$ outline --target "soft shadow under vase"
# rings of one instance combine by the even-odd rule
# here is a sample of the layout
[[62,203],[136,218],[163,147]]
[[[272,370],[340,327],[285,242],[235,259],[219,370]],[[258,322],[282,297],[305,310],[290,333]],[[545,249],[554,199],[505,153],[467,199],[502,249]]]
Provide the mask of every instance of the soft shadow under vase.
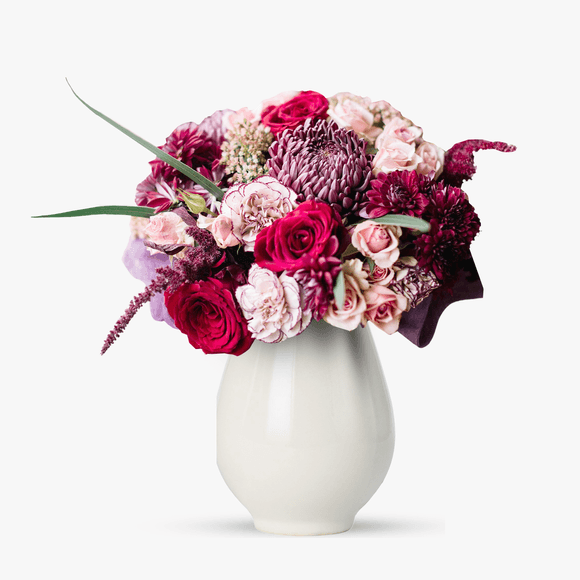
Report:
[[256,340],[250,350],[240,357],[229,357],[218,395],[217,418],[217,460],[220,471],[228,487],[251,514],[256,528],[264,532],[294,535],[314,535],[344,532],[351,528],[355,516],[381,485],[390,466],[394,447],[394,421],[391,403],[370,329],[360,327],[350,333],[321,321],[312,323],[301,335],[276,344],[266,344]]

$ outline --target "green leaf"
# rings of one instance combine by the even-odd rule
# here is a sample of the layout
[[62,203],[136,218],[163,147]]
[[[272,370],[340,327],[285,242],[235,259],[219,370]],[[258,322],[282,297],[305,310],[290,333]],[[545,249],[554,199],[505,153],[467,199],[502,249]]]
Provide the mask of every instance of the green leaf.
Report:
[[126,128],[120,125],[102,113],[92,107],[78,96],[66,78],[66,81],[76,98],[92,112],[135,141],[150,151],[160,159],[179,171],[212,194],[220,201],[223,196],[223,191],[215,184],[193,169],[132,132]]
[[205,200],[202,196],[198,194],[194,194],[187,192],[182,192],[181,197],[186,205],[190,212],[194,214],[199,214],[203,212],[212,213],[207,207]]
[[367,264],[368,263],[371,275],[373,274],[375,267],[375,261],[368,257],[366,259]]
[[345,283],[344,276],[342,268],[335,281],[333,290],[334,292],[334,298],[338,309],[342,310],[344,308],[345,298]]
[[389,214],[384,216],[368,220],[376,223],[388,225],[392,225],[404,227],[418,230],[423,233],[429,232],[430,228],[430,224],[426,221],[422,219],[405,215],[393,214]]
[[94,215],[121,215],[139,217],[145,218],[154,215],[155,211],[151,208],[147,207],[131,206],[101,206],[95,207],[47,215],[31,216],[36,218],[76,217]]
[[343,259],[348,256],[351,255],[358,253],[360,251],[351,243],[342,254],[341,256]]

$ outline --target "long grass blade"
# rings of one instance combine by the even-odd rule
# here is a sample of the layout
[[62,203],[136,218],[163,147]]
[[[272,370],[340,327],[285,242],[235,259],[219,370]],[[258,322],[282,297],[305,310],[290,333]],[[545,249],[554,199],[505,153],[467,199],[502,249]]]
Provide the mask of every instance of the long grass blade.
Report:
[[220,201],[223,196],[223,191],[215,184],[193,169],[157,147],[116,122],[91,106],[78,96],[66,78],[66,81],[76,98],[92,112],[154,154],[160,159],[179,171],[184,175],[192,180],[214,195]]

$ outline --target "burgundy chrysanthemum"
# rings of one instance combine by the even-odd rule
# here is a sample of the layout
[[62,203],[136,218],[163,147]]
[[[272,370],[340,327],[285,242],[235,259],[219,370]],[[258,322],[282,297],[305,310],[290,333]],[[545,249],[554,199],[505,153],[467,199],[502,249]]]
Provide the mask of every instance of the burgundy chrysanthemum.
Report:
[[443,280],[455,274],[462,261],[468,257],[470,244],[480,230],[480,221],[465,193],[459,188],[438,183],[433,188],[429,204],[424,212],[423,217],[429,219],[431,227],[430,232],[421,236],[414,242],[417,252],[418,266],[423,269],[433,271],[439,280]]
[[364,198],[363,193],[368,189],[372,175],[372,156],[366,153],[366,143],[355,132],[341,128],[333,122],[308,119],[304,124],[293,130],[286,130],[280,134],[269,148],[270,159],[267,164],[270,174],[297,193],[297,201],[318,200],[332,205],[343,217],[357,212]]
[[[221,181],[224,175],[223,167],[218,164],[222,154],[220,146],[194,123],[185,123],[174,130],[160,149],[164,151],[200,173],[205,177],[215,182]],[[187,178],[179,171],[160,159],[157,158],[150,162],[152,170],[150,175],[137,186],[136,199],[137,205],[152,207],[160,211],[167,210],[176,199],[179,190],[206,195],[206,190]]]
[[465,246],[457,242],[457,238],[452,230],[443,230],[439,228],[435,220],[431,221],[431,230],[428,234],[424,234],[418,238],[415,242],[417,252],[418,268],[433,272],[439,280],[443,280],[453,275],[456,271],[459,263],[466,255],[466,250]]
[[445,185],[439,182],[433,189],[431,196],[429,205],[425,211],[425,215],[431,220],[436,220],[438,227],[443,230],[452,230],[461,244],[469,246],[479,231],[480,227],[480,220],[471,204],[468,200],[466,194],[459,188]]
[[[166,143],[160,149],[187,165],[195,169],[203,167],[210,171],[215,160],[221,159],[221,147],[199,129],[195,123],[185,123],[176,128],[166,140]],[[181,179],[183,174],[160,159],[157,158],[150,162],[154,179],[162,178],[170,183],[175,178]]]
[[303,289],[304,302],[303,309],[312,311],[313,317],[317,320],[321,320],[326,312],[330,303],[334,297],[333,287],[336,279],[341,270],[341,260],[337,257],[326,257],[322,256],[312,263],[311,267],[298,270],[292,274],[292,277],[297,280]]
[[414,171],[394,171],[387,174],[381,172],[371,183],[371,189],[366,193],[368,200],[360,212],[360,216],[368,218],[375,218],[383,216],[389,213],[401,214],[418,217],[422,215],[424,210],[428,203],[428,196],[430,192],[432,183],[429,178]]

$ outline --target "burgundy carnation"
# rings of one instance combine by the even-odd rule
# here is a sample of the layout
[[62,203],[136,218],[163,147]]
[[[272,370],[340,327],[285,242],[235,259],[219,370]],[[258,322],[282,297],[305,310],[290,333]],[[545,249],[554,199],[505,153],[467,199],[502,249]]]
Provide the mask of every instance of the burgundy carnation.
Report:
[[329,105],[328,100],[320,93],[313,91],[302,91],[297,96],[282,104],[276,106],[272,105],[267,107],[262,111],[261,118],[262,123],[271,130],[272,134],[276,135],[286,129],[294,129],[304,122],[307,118],[318,119],[326,119]]
[[404,170],[378,174],[377,178],[371,181],[371,190],[367,192],[368,203],[364,207],[360,215],[367,218],[377,218],[390,213],[401,214],[417,217],[421,216],[428,203],[428,196],[430,192],[432,183],[429,178],[414,171]]
[[309,269],[320,256],[331,257],[343,251],[348,243],[348,234],[337,212],[331,208],[328,204],[311,200],[303,203],[284,217],[275,221],[269,226],[260,231],[257,236],[254,250],[256,263],[260,266],[278,272],[286,270],[290,272],[305,268]]
[[344,216],[357,212],[364,199],[364,192],[368,189],[372,176],[372,155],[366,153],[366,143],[353,131],[338,127],[335,122],[315,121],[307,120],[304,124],[291,132],[284,132],[269,148],[270,158],[267,163],[269,174],[296,192],[298,201],[317,199],[328,203]]
[[169,314],[173,319],[177,328],[187,336],[191,345],[207,354],[223,353],[235,355],[241,355],[249,349],[253,341],[244,317],[235,300],[233,287],[229,284],[214,278],[210,278],[179,286],[174,292],[167,291],[165,295],[165,301]]

